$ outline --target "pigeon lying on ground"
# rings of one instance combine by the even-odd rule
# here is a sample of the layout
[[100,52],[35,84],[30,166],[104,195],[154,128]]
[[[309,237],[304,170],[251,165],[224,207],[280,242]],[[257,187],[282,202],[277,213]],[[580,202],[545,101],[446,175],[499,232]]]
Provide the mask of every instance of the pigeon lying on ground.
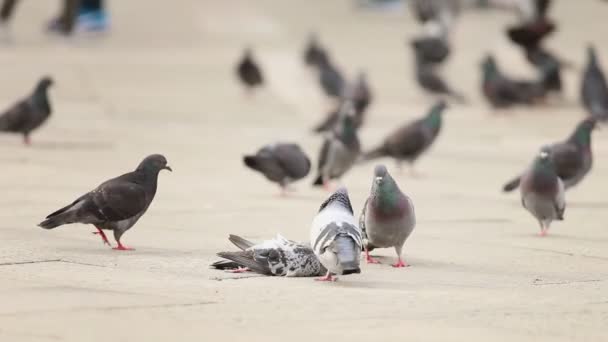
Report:
[[587,51],[588,55],[588,61],[583,76],[581,87],[581,100],[588,114],[601,120],[608,120],[608,86],[603,72],[598,62],[594,46],[589,46]]
[[256,87],[259,87],[263,85],[264,81],[261,69],[254,60],[252,51],[250,48],[246,48],[243,54],[242,58],[239,62],[237,66],[237,75],[248,91],[250,91]]
[[327,281],[334,281],[333,275],[344,275],[361,272],[359,267],[362,244],[361,235],[361,231],[354,219],[352,206],[346,188],[341,187],[322,204],[312,223],[310,234],[311,240],[311,247],[323,266],[327,269],[327,273],[325,277],[319,278],[316,280]]
[[534,161],[529,170],[522,175],[521,194],[522,205],[526,209],[538,220],[541,229],[540,236],[545,236],[547,233],[553,220],[563,220],[563,216],[565,209],[564,186],[557,174],[550,155],[551,151],[548,149],[543,149],[540,154]]
[[489,55],[482,61],[482,91],[489,103],[493,106],[498,108],[507,107],[518,104],[526,104],[531,105],[543,100],[546,94],[546,89],[544,85],[544,80],[534,81],[511,80],[501,73],[493,57]]
[[351,168],[359,156],[360,152],[360,144],[356,130],[353,116],[349,115],[343,115],[340,119],[335,129],[326,136],[319,155],[318,174],[312,186],[318,186],[323,185],[327,190],[329,187],[329,182],[333,179],[339,178]]
[[23,140],[26,145],[30,145],[30,133],[34,130],[38,128],[48,119],[52,112],[50,102],[48,96],[48,88],[53,84],[53,80],[49,77],[43,77],[36,86],[32,94],[16,103],[0,115],[0,132],[4,132],[19,133],[23,135]]
[[[596,120],[592,118],[587,118],[579,123],[574,131],[567,140],[544,147],[550,151],[549,155],[555,168],[557,174],[563,182],[566,190],[578,184],[588,173],[592,167],[593,159],[591,145],[591,138],[592,132],[596,126]],[[517,188],[520,182],[520,177],[518,176],[504,185],[503,191],[509,192]]]
[[121,244],[120,239],[123,234],[133,226],[146,211],[154,198],[157,188],[158,173],[162,170],[173,171],[167,164],[166,158],[158,153],[147,157],[140,163],[136,170],[106,181],[90,192],[76,199],[73,203],[50,214],[39,226],[46,229],[52,229],[62,225],[75,223],[90,224],[94,225],[97,229],[95,233],[101,236],[105,244],[110,244],[103,230],[112,230],[117,244],[116,250],[128,250],[132,249]]
[[369,255],[369,251],[378,248],[385,248],[394,247],[397,255],[397,262],[391,266],[396,267],[407,267],[408,265],[402,258],[402,249],[405,242],[415,227],[416,221],[412,202],[400,189],[383,164],[375,167],[371,193],[364,205],[359,221],[363,239],[363,245],[368,263],[380,263]]
[[278,235],[273,239],[256,244],[236,235],[230,235],[229,240],[242,251],[234,252],[221,252],[216,255],[229,261],[217,261],[210,266],[219,269],[236,269],[236,272],[250,271],[264,275],[275,276],[298,277],[307,277],[324,275],[327,271],[320,262],[309,245],[297,243]]
[[308,157],[298,145],[293,143],[275,143],[277,144],[267,145],[262,148],[254,155],[246,155],[243,159],[246,166],[263,174],[269,180],[279,184],[282,190],[282,194],[285,194],[286,187],[292,182],[299,180],[307,176],[311,168],[311,163]]
[[400,163],[404,161],[408,162],[411,166],[413,172],[413,165],[418,158],[433,144],[440,131],[442,123],[442,115],[446,105],[445,101],[440,101],[432,107],[426,116],[413,122],[407,124],[399,128],[388,136],[380,146],[364,154],[361,160],[370,160],[387,156],[396,159],[398,167],[401,168]]

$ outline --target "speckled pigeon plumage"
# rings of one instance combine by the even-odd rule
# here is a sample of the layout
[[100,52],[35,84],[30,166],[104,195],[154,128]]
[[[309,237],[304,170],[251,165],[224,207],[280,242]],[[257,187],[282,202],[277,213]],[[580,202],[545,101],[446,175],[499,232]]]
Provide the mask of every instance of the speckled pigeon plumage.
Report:
[[588,114],[601,120],[608,120],[608,86],[604,74],[598,61],[597,55],[593,46],[589,46],[587,51],[588,57],[588,61],[583,76],[581,87],[581,100]]
[[409,265],[402,258],[402,249],[405,242],[415,227],[416,221],[413,204],[409,197],[402,192],[384,165],[378,165],[375,169],[370,195],[364,205],[359,221],[359,225],[362,231],[363,245],[368,263],[379,263],[369,255],[369,251],[378,248],[395,248],[397,256],[397,262],[392,266],[397,267],[405,267]]
[[262,86],[264,82],[263,75],[261,69],[254,59],[252,51],[249,47],[244,52],[242,57],[237,66],[236,72],[239,78],[244,85],[247,89],[251,89]]
[[73,203],[50,214],[39,226],[46,229],[52,229],[62,225],[75,223],[92,224],[97,228],[97,232],[106,244],[110,245],[103,230],[112,230],[116,241],[118,250],[129,250],[130,248],[123,246],[120,240],[121,236],[134,225],[147,210],[156,195],[158,175],[161,170],[171,170],[164,155],[155,154],[145,158],[134,171],[106,181],[93,190],[78,198]]
[[278,235],[273,239],[267,240],[257,244],[235,235],[230,235],[229,240],[242,251],[232,252],[221,252],[216,255],[227,260],[219,261],[212,264],[211,266],[218,269],[244,269],[264,275],[272,276],[303,277],[322,276],[327,272],[309,245],[295,242]]
[[330,281],[334,280],[333,275],[360,273],[360,257],[362,245],[361,231],[354,218],[353,211],[347,190],[343,186],[334,193],[320,206],[319,210],[312,223],[310,233],[311,247],[323,266],[327,269],[327,273],[325,277],[317,280]]
[[441,131],[443,110],[447,107],[445,101],[440,101],[432,107],[426,116],[413,122],[407,124],[399,128],[388,136],[380,146],[363,154],[363,160],[370,160],[382,157],[391,157],[397,160],[398,165],[403,161],[413,164],[434,142]]
[[523,207],[529,211],[538,221],[541,229],[540,236],[546,235],[550,227],[551,222],[555,220],[563,220],[565,205],[564,186],[557,174],[550,155],[551,151],[548,149],[543,149],[533,163],[529,170],[522,175],[521,187],[521,198]]
[[[593,161],[593,156],[591,146],[591,139],[592,133],[596,125],[596,120],[592,118],[587,118],[579,123],[569,137],[564,141],[552,144],[544,148],[550,151],[549,156],[558,176],[560,177],[564,184],[566,190],[578,184],[588,174],[592,167]],[[508,192],[518,188],[520,181],[519,175],[504,185],[503,191]]]
[[322,185],[327,188],[329,185],[330,180],[339,178],[349,170],[354,164],[360,154],[360,144],[355,125],[354,118],[352,115],[342,115],[338,123],[333,131],[328,133],[322,146],[319,156],[318,169],[318,173],[312,186],[318,186]]
[[53,80],[49,77],[43,77],[37,84],[34,90],[30,95],[14,104],[0,115],[0,132],[18,133],[23,135],[24,143],[30,145],[30,133],[44,124],[51,114],[52,110],[48,94],[48,88],[53,84]]

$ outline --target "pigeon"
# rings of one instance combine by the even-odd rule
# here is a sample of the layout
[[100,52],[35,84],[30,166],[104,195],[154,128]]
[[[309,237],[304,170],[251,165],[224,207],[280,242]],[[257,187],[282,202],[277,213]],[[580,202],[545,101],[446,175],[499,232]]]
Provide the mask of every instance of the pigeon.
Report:
[[438,64],[444,62],[449,55],[450,49],[447,43],[444,39],[433,37],[420,37],[412,40],[410,43],[415,52],[415,56],[420,59],[421,65]]
[[244,156],[243,161],[246,166],[263,174],[267,179],[280,185],[284,196],[286,188],[291,182],[299,180],[307,176],[311,168],[311,163],[308,157],[298,145],[293,143],[275,143],[277,144],[267,145],[258,150],[255,155],[250,155]]
[[496,108],[503,108],[512,106],[518,104],[526,104],[531,105],[542,100],[546,94],[546,90],[544,86],[544,80],[534,81],[512,80],[503,75],[500,71],[494,58],[490,55],[487,55],[482,62],[482,91],[489,103]]
[[328,114],[324,120],[313,128],[313,131],[317,133],[325,132],[334,129],[339,120],[340,117],[344,115],[352,115],[353,117],[355,128],[359,129],[363,123],[366,111],[372,100],[372,95],[368,84],[366,75],[364,72],[360,72],[355,83],[346,89],[345,94],[335,108]]
[[394,247],[397,254],[397,262],[391,266],[396,267],[407,267],[408,265],[402,258],[402,249],[405,242],[415,227],[416,222],[413,204],[409,197],[402,193],[395,181],[388,172],[384,165],[379,165],[375,167],[373,182],[370,195],[364,205],[359,221],[363,239],[363,246],[368,263],[380,263],[369,255],[369,251],[375,248],[383,248]]
[[48,88],[54,83],[50,77],[46,76],[39,80],[32,94],[16,103],[0,115],[0,132],[4,132],[19,133],[23,135],[24,144],[30,145],[30,133],[41,126],[48,119],[52,112],[48,94]]
[[426,116],[413,122],[407,124],[399,128],[388,136],[380,146],[363,154],[362,160],[365,161],[388,156],[396,159],[399,169],[401,161],[406,161],[412,165],[412,172],[414,162],[433,144],[439,134],[442,124],[442,115],[447,103],[443,101],[438,101],[430,110]]
[[260,68],[253,58],[253,54],[251,48],[246,48],[242,58],[239,62],[237,66],[237,74],[239,78],[246,88],[249,91],[256,87],[262,86],[264,82],[262,72]]
[[361,149],[355,126],[353,115],[343,115],[340,119],[334,131],[330,132],[326,136],[319,155],[318,174],[312,186],[318,186],[322,185],[328,190],[330,180],[339,178],[351,168],[359,156]]
[[[591,147],[591,138],[592,132],[596,126],[596,120],[592,118],[587,118],[579,123],[573,133],[565,141],[556,143],[545,148],[551,150],[549,155],[555,168],[557,174],[563,182],[566,190],[578,184],[588,174],[592,167],[593,159]],[[517,188],[520,182],[520,175],[503,186],[503,192],[509,192]]]
[[210,266],[219,269],[232,269],[237,268],[235,272],[252,271],[259,274],[271,276],[302,277],[322,276],[327,272],[309,245],[303,244],[288,240],[280,235],[277,235],[274,239],[263,241],[262,243],[256,244],[236,235],[230,235],[229,240],[242,251],[234,252],[221,252],[216,255],[229,261],[217,261]]
[[173,171],[168,165],[165,156],[154,154],[145,158],[138,166],[136,170],[106,181],[93,190],[80,197],[70,204],[50,214],[38,225],[45,229],[52,229],[62,225],[75,223],[90,224],[94,225],[97,230],[94,234],[99,234],[105,244],[110,244],[103,230],[112,230],[117,244],[116,250],[132,250],[132,248],[126,247],[120,241],[121,236],[135,224],[146,211],[154,198],[157,188],[158,173],[162,170]]
[[547,50],[539,46],[536,47],[528,48],[525,49],[525,53],[527,60],[539,70],[541,77],[544,81],[543,82],[544,87],[547,92],[553,92],[562,93],[562,85],[561,68],[569,66],[563,62],[556,56]]
[[325,58],[321,58],[318,67],[319,77],[319,81],[321,88],[327,97],[335,99],[340,98],[344,93],[346,86],[346,82],[343,76],[339,70],[335,67],[333,63],[326,55]]
[[434,35],[439,35],[446,38],[452,28],[454,20],[459,10],[459,6],[457,1],[449,0],[412,0],[413,12],[416,16],[417,20],[423,25],[423,29],[429,34]]
[[309,37],[308,43],[304,51],[303,55],[303,59],[306,65],[312,67],[318,67],[322,62],[322,60],[328,59],[327,51],[324,48],[320,43],[318,37],[317,33],[311,33]]
[[538,47],[542,40],[556,30],[556,24],[546,16],[546,13],[550,4],[550,0],[537,0],[534,4],[534,10],[533,15],[522,23],[507,28],[507,35],[514,43],[524,48]]
[[540,236],[545,236],[549,230],[551,222],[555,220],[563,220],[565,208],[564,185],[562,181],[558,176],[552,161],[550,149],[543,149],[533,163],[529,170],[522,175],[521,194],[522,205],[526,209],[538,220],[541,229]]
[[334,275],[345,275],[355,273],[360,273],[360,256],[362,248],[362,241],[361,230],[355,221],[352,208],[347,189],[342,186],[326,200],[320,207],[312,223],[310,232],[311,246],[315,254],[319,259],[321,263],[327,270],[326,276],[316,279],[322,281],[335,281]]
[[438,74],[436,69],[433,65],[424,63],[421,57],[417,55],[416,58],[416,79],[420,87],[430,93],[436,95],[448,96],[460,103],[466,103],[467,101],[463,95],[450,88],[447,84]]
[[585,108],[590,115],[601,120],[608,120],[608,86],[603,72],[597,58],[594,46],[589,46],[587,51],[588,57],[588,61],[583,76],[581,87],[581,99]]

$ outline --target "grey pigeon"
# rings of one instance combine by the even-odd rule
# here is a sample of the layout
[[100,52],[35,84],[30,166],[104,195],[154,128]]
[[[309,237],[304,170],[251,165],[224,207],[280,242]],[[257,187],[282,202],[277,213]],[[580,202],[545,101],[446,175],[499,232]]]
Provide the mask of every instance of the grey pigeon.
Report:
[[263,174],[267,179],[280,185],[283,195],[288,184],[301,179],[307,176],[311,168],[311,163],[308,157],[298,145],[293,143],[278,143],[265,146],[254,155],[246,155],[243,159],[246,166]]
[[330,98],[335,99],[340,98],[344,93],[346,86],[346,81],[343,75],[336,67],[330,59],[326,54],[324,57],[320,59],[318,67],[319,79],[319,83],[325,95]]
[[317,33],[312,33],[309,35],[309,39],[303,55],[303,59],[306,65],[312,67],[318,67],[324,60],[328,59],[327,51],[324,48],[320,43],[318,37]]
[[592,116],[602,120],[608,120],[608,86],[604,74],[598,61],[594,46],[588,46],[588,61],[583,76],[581,87],[581,99],[584,106],[588,113]]
[[351,94],[350,94],[355,107],[356,114],[359,118],[359,127],[363,122],[363,115],[373,100],[373,96],[369,84],[367,75],[364,71],[360,71],[352,87]]
[[327,269],[327,273],[325,277],[316,279],[323,281],[334,281],[333,275],[360,273],[360,257],[362,245],[361,231],[354,218],[351,203],[346,188],[341,187],[334,193],[320,206],[319,210],[312,223],[310,233],[311,247],[323,266]]
[[380,263],[369,255],[369,251],[375,248],[385,248],[394,247],[397,255],[397,262],[391,266],[396,267],[407,267],[408,265],[402,258],[402,249],[405,242],[415,227],[416,221],[413,203],[408,196],[402,193],[395,181],[388,172],[384,165],[378,165],[375,169],[371,192],[365,203],[360,217],[359,224],[362,231],[363,245],[368,263]]
[[521,198],[523,207],[529,211],[538,221],[541,229],[540,235],[545,236],[549,230],[551,222],[555,220],[563,220],[565,208],[564,186],[561,180],[558,176],[550,156],[551,151],[548,149],[543,149],[533,163],[529,170],[523,174],[521,188]]
[[323,120],[313,128],[313,132],[320,133],[331,131],[333,131],[337,128],[341,118],[345,116],[352,116],[354,128],[358,130],[362,123],[362,114],[360,115],[356,112],[355,107],[354,101],[348,98],[343,98],[337,105],[335,109],[330,112]]
[[318,174],[312,186],[318,186],[322,185],[328,189],[330,180],[339,178],[351,168],[359,156],[360,152],[360,143],[357,134],[353,116],[349,115],[343,115],[340,119],[335,129],[326,136],[319,155]]
[[253,57],[252,49],[246,48],[241,59],[237,65],[236,71],[238,76],[241,81],[245,86],[248,91],[256,87],[263,86],[264,80],[261,69],[255,61]]
[[441,64],[446,60],[449,55],[450,51],[448,44],[444,39],[433,37],[419,37],[412,40],[410,43],[415,52],[415,55],[419,60],[422,65]]
[[157,188],[158,173],[162,170],[173,171],[167,164],[166,158],[158,153],[147,157],[139,164],[135,171],[127,173],[104,182],[95,189],[76,199],[73,203],[50,214],[39,226],[46,229],[52,229],[62,225],[75,223],[90,224],[94,225],[105,244],[110,244],[103,230],[112,230],[117,244],[116,250],[128,250],[132,249],[121,244],[120,239],[123,234],[133,226],[146,211],[154,198]]
[[440,132],[442,124],[442,115],[446,105],[445,101],[440,101],[432,107],[426,116],[413,122],[407,124],[399,128],[388,136],[380,146],[363,154],[362,160],[370,160],[382,157],[391,157],[396,159],[399,167],[402,161],[408,162],[412,167],[416,160],[433,144]]
[[[451,98],[460,103],[466,103],[467,101],[464,95],[454,90],[442,79],[434,65],[426,63],[423,59],[424,57],[417,55],[415,64],[416,70],[416,80],[421,88],[433,95],[446,96]],[[415,51],[416,55],[420,52]]]
[[493,107],[500,108],[508,107],[519,104],[533,105],[543,100],[547,92],[544,79],[528,81],[529,80],[513,80],[505,76],[500,70],[493,56],[489,55],[483,59],[481,66],[482,70],[482,91],[487,100]]
[[[572,134],[564,141],[553,144],[545,148],[550,150],[550,157],[555,168],[557,174],[563,182],[566,190],[578,184],[588,174],[592,167],[593,157],[591,146],[591,135],[596,126],[596,120],[592,118],[587,118],[579,123]],[[519,175],[504,185],[503,191],[508,192],[518,188],[520,181]]]
[[49,117],[52,111],[48,95],[48,88],[53,84],[53,80],[49,77],[43,77],[38,83],[32,93],[12,106],[0,115],[0,132],[4,132],[19,133],[23,135],[23,140],[26,145],[30,145],[30,133],[41,126]]
[[215,262],[210,266],[220,269],[229,269],[237,267],[236,272],[247,271],[252,271],[259,274],[272,276],[303,277],[319,276],[324,275],[327,271],[320,262],[309,245],[303,244],[288,240],[280,235],[278,235],[273,239],[256,244],[236,235],[230,235],[229,240],[242,251],[232,252],[221,252],[216,255],[229,261],[222,261]]

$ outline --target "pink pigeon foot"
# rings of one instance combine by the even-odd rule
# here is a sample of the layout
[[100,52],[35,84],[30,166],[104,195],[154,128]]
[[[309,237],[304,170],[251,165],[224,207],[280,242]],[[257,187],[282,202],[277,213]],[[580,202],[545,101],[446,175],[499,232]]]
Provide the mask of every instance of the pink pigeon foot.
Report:
[[375,259],[370,255],[368,250],[366,248],[365,252],[366,262],[369,264],[380,264],[380,261],[376,259]]
[[123,246],[120,241],[117,241],[118,245],[118,246],[113,248],[113,250],[128,251],[136,250],[134,248]]
[[250,269],[246,267],[239,267],[239,268],[231,270],[228,270],[229,273],[243,273],[250,272]]
[[106,243],[108,246],[112,246],[111,245],[104,232],[100,228],[96,227],[96,229],[99,231],[93,232],[93,234],[100,235],[105,245]]
[[399,258],[397,263],[390,265],[395,268],[409,267],[409,264],[408,264],[400,258]]
[[317,278],[315,278],[315,281],[323,281],[334,282],[338,280],[338,278],[334,277],[329,273],[327,273],[327,275],[323,277]]

